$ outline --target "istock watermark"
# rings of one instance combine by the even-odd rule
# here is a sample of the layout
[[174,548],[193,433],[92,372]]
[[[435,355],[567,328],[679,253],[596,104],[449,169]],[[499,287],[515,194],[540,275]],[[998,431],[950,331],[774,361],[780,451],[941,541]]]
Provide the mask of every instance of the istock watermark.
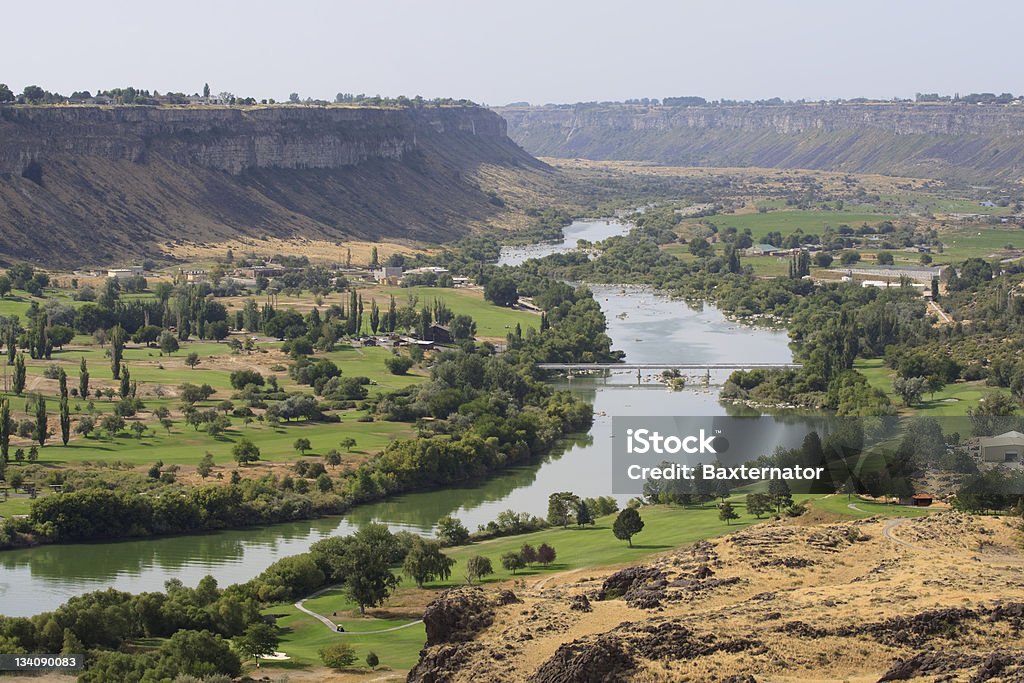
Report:
[[810,433],[834,432],[827,419],[815,418],[779,420],[771,417],[613,417],[613,492],[619,494],[644,494],[661,485],[673,485],[677,488],[698,488],[705,482],[725,481],[734,487],[750,482],[778,479],[806,485],[820,482],[824,488],[830,485],[832,474],[823,457],[817,462],[772,462],[773,457],[786,450],[800,448]]
[[786,483],[773,488],[797,493],[844,493],[916,505],[934,499],[952,501],[967,509],[1006,509],[1024,498],[1024,417],[946,416],[935,418],[889,416],[856,418],[817,415],[789,414],[773,416],[612,417],[612,491],[617,494],[642,495],[649,500],[680,501],[704,500],[738,490],[749,493],[769,490],[774,480]]

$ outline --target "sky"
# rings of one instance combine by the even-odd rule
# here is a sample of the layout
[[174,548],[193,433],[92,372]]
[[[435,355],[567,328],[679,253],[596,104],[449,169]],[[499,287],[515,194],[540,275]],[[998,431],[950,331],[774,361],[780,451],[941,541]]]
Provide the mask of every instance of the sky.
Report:
[[67,95],[73,91],[128,86],[160,91],[199,92],[208,81],[213,92],[282,100],[294,91],[304,98],[334,99],[336,92],[465,98],[493,106],[523,100],[534,104],[692,95],[713,99],[809,99],[913,97],[916,92],[1024,92],[1018,45],[1011,30],[1024,22],[1024,3],[1015,1],[883,0],[517,0],[498,3],[488,0],[178,0],[161,4],[144,0],[52,0],[48,2],[9,2],[3,9],[4,38],[0,45],[0,80],[17,92],[30,83]]

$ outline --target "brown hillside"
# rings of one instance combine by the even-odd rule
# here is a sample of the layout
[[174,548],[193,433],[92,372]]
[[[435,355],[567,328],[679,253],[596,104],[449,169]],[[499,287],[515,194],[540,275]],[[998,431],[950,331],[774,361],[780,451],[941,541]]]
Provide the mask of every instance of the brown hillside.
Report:
[[477,107],[436,107],[420,109],[380,109],[344,107],[198,108],[0,107],[0,256],[62,266],[109,263],[138,256],[161,256],[184,243],[202,244],[246,237],[374,240],[381,238],[439,241],[454,238],[507,212],[486,190],[496,187],[494,180],[522,176],[541,183],[550,170],[517,147],[506,137],[503,119]]
[[965,681],[1020,681],[1024,675],[1024,653],[1019,636],[1024,620],[1024,558],[1016,546],[1018,532],[1005,521],[946,512],[911,520],[888,521],[876,518],[855,522],[801,525],[773,521],[672,553],[648,565],[584,576],[578,571],[555,581],[516,588],[516,596],[483,593],[481,589],[454,589],[434,602],[426,612],[428,645],[410,681],[534,681],[540,683],[606,681],[725,681],[744,682],[924,680]]

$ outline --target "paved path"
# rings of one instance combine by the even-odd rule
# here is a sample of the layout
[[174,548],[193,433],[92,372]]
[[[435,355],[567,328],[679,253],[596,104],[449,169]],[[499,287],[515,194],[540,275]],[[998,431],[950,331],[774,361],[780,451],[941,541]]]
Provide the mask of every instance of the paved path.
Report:
[[898,518],[890,519],[883,528],[883,535],[890,540],[905,547],[915,550],[923,550],[925,549],[913,545],[899,538],[893,534],[892,530],[896,527],[910,520],[904,516],[903,518]]
[[858,507],[857,504],[853,503],[849,503],[847,506],[849,509],[866,514],[873,514]]
[[326,587],[294,603],[294,607],[300,611],[320,621],[330,630],[341,635],[368,635],[385,633],[399,630],[413,626],[423,622],[422,618],[402,625],[384,629],[371,631],[351,631],[338,632],[336,624],[328,617],[315,612],[305,607],[304,603],[306,600],[315,598],[340,586],[335,585]]

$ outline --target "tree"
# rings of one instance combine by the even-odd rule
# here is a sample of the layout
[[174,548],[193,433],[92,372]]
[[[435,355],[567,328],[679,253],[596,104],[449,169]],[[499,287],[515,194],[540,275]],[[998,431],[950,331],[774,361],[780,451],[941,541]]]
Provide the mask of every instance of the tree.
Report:
[[12,428],[12,420],[10,410],[9,400],[5,397],[0,400],[0,464],[6,464],[9,460],[9,455],[10,439]]
[[351,453],[354,447],[356,447],[357,443],[356,439],[352,437],[346,437],[339,442],[339,445],[347,451]]
[[379,657],[371,650],[367,655],[365,661],[368,667],[370,667],[373,671],[379,664]]
[[79,395],[84,398],[89,397],[89,382],[90,378],[85,357],[82,357],[80,363],[79,388]]
[[232,640],[236,649],[246,657],[254,657],[259,668],[259,657],[275,653],[279,642],[278,631],[276,627],[263,622],[250,623],[242,635],[236,637]]
[[27,376],[24,355],[19,353],[15,359],[15,363],[13,381],[13,390],[16,395],[22,395],[25,388]]
[[462,314],[458,314],[452,320],[450,326],[450,330],[453,340],[458,341],[472,339],[478,330],[474,319],[468,315]]
[[378,250],[376,246],[371,248],[370,256],[370,260],[369,264],[370,268],[377,268],[379,265],[379,257]]
[[129,370],[127,366],[122,366],[121,375],[119,383],[119,396],[123,399],[129,398],[131,391],[131,387],[132,387]]
[[359,606],[361,614],[365,614],[365,608],[383,604],[400,581],[389,569],[394,538],[384,525],[371,524],[364,527],[353,536],[346,551],[339,562],[339,574],[345,578],[344,593]]
[[250,440],[246,438],[241,438],[234,446],[232,450],[234,459],[242,466],[250,462],[255,462],[260,460],[260,449]]
[[70,438],[70,432],[71,422],[69,408],[68,398],[66,395],[61,397],[60,402],[60,425],[62,442],[65,447],[67,446]]
[[501,560],[502,566],[507,570],[511,571],[514,576],[517,570],[524,568],[526,564],[521,555],[516,552],[508,552],[502,555]]
[[568,526],[572,512],[574,512],[580,500],[576,495],[570,492],[556,492],[549,495],[547,521],[554,526],[562,526],[563,528]]
[[518,291],[516,283],[512,278],[505,276],[492,277],[485,285],[484,290],[484,297],[496,305],[503,307],[510,307],[515,305],[518,301]]
[[325,463],[333,469],[340,465],[342,461],[341,455],[333,448],[324,455],[324,459]]
[[193,370],[200,362],[200,358],[198,352],[191,352],[186,356],[185,363]]
[[165,331],[161,333],[159,340],[159,347],[162,353],[167,355],[171,355],[179,350],[179,343],[177,337],[168,331]]
[[326,666],[336,669],[343,669],[353,664],[357,660],[353,646],[344,641],[339,641],[318,650],[321,659]]
[[542,565],[546,566],[555,561],[557,554],[554,548],[546,543],[542,543],[537,550],[537,559]]
[[582,527],[588,524],[594,524],[595,522],[591,514],[590,509],[584,501],[578,499],[576,503],[575,515],[577,525]]
[[125,333],[123,328],[119,325],[115,325],[110,331],[109,337],[112,374],[115,380],[120,379],[121,375],[121,365],[123,352],[125,341]]
[[214,464],[213,454],[207,452],[197,466],[197,472],[201,478],[205,479],[207,477],[211,474]]
[[0,83],[0,103],[14,102],[15,96],[13,92],[6,83]]
[[877,254],[876,260],[879,265],[894,265],[894,255],[890,252],[881,252]]
[[793,503],[791,490],[785,479],[773,478],[769,480],[768,489],[768,495],[770,500],[777,512],[781,512],[783,507],[787,507]]
[[927,385],[927,380],[923,377],[908,377],[897,376],[893,381],[893,388],[896,394],[899,395],[904,404],[909,407],[918,403]]
[[461,521],[451,516],[445,516],[438,520],[437,525],[437,536],[445,543],[452,546],[463,545],[469,538],[469,531]]
[[728,526],[731,522],[731,520],[740,518],[738,514],[734,509],[732,503],[727,501],[721,503],[719,506],[719,519],[726,522]]
[[747,513],[759,518],[764,514],[772,510],[772,506],[770,498],[767,494],[761,493],[751,493],[746,496],[746,507]]
[[529,565],[538,562],[538,556],[536,548],[529,544],[523,544],[520,550],[520,554],[525,564]]
[[413,364],[413,360],[407,356],[402,356],[397,354],[395,355],[391,355],[385,358],[385,366],[391,374],[398,375],[405,375],[412,366]]
[[494,572],[490,559],[484,556],[477,555],[470,558],[466,561],[465,575],[467,583],[471,585],[486,576],[492,575]]
[[301,437],[296,439],[293,445],[294,450],[299,451],[302,456],[307,451],[311,449],[311,444],[308,438]]
[[240,370],[231,373],[230,378],[231,386],[235,389],[240,391],[245,389],[247,386],[252,385],[259,387],[265,385],[265,379],[257,370]]
[[417,587],[422,588],[424,583],[438,579],[447,580],[450,576],[455,561],[441,553],[441,542],[416,537],[404,560],[403,567],[403,572],[415,581]]
[[44,446],[48,435],[48,419],[45,399],[40,395],[36,400],[35,425],[35,429],[33,435],[38,442],[39,446]]
[[627,540],[631,548],[632,546],[632,537],[644,529],[644,523],[636,509],[627,507],[620,512],[616,518],[613,525],[613,533],[616,538],[620,540]]

